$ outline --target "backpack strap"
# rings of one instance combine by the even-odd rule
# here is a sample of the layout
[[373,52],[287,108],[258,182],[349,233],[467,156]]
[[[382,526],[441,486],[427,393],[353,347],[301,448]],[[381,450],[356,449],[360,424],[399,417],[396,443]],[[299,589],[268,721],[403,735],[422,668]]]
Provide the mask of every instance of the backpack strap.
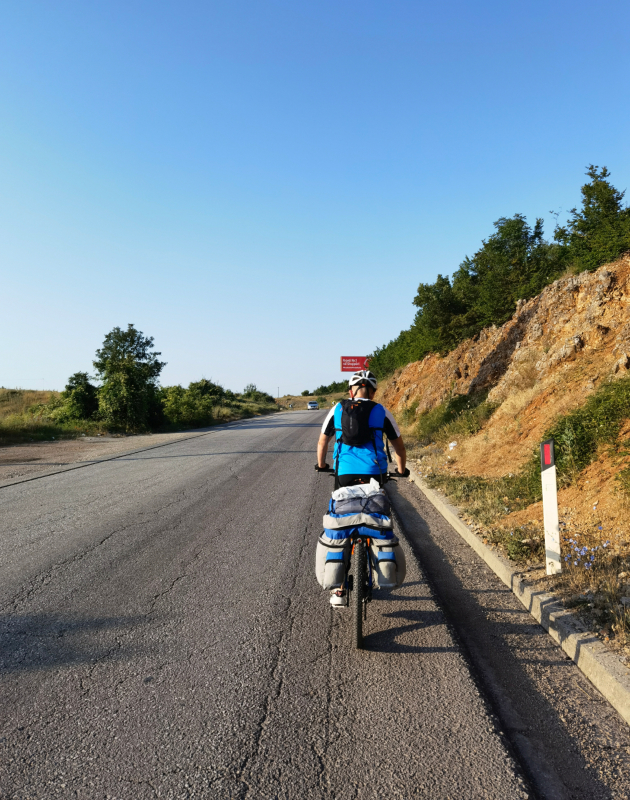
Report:
[[[334,491],[340,488],[338,475],[339,471],[339,464],[342,441],[342,435],[336,436],[335,438],[336,448],[336,454],[334,476]],[[339,423],[341,426],[341,414],[343,414],[343,405],[341,402],[341,412],[339,416]],[[341,434],[341,427],[337,428],[335,425],[335,434]],[[337,410],[335,407],[335,412],[333,417],[333,421],[336,421],[336,414]]]

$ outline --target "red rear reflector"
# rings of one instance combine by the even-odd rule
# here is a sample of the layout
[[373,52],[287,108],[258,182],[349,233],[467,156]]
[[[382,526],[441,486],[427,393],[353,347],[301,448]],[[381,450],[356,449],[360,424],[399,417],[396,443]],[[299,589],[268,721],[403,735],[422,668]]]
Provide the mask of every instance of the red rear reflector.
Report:
[[544,464],[547,465],[551,465],[552,461],[551,452],[551,445],[549,444],[544,444]]

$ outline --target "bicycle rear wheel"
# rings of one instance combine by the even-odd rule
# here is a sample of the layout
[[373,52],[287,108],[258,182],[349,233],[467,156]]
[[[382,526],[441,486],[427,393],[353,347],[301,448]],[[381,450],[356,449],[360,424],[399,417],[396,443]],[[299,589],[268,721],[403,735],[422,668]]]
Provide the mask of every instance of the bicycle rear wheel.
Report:
[[366,588],[367,557],[365,544],[362,539],[357,539],[354,545],[352,572],[353,582],[352,600],[353,624],[353,636],[355,648],[361,649],[363,645],[363,611]]

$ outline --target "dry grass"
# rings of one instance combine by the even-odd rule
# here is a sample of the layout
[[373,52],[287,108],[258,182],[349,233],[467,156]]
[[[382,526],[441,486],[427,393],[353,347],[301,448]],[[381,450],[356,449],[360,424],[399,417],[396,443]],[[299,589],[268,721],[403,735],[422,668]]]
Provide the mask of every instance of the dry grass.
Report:
[[41,404],[47,404],[51,399],[59,397],[60,392],[13,389],[8,389],[0,386],[0,420],[6,419],[7,417],[15,415],[23,415],[33,406]]
[[49,416],[50,410],[47,404],[59,400],[60,392],[0,388],[0,443],[4,444],[65,438],[74,438],[83,434],[91,434],[105,432],[103,426],[97,422],[59,422]]

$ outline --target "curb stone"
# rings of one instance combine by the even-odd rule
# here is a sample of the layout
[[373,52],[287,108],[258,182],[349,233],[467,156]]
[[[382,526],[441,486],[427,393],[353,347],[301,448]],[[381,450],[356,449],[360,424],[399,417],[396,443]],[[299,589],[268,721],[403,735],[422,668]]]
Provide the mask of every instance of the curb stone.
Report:
[[630,725],[630,671],[620,663],[618,659],[592,632],[588,631],[570,611],[566,610],[558,598],[527,586],[522,577],[522,572],[516,569],[502,556],[483,543],[458,516],[458,511],[424,483],[417,473],[410,468],[411,479],[418,487],[427,499],[495,573],[511,590],[529,612],[552,637],[626,722]]

